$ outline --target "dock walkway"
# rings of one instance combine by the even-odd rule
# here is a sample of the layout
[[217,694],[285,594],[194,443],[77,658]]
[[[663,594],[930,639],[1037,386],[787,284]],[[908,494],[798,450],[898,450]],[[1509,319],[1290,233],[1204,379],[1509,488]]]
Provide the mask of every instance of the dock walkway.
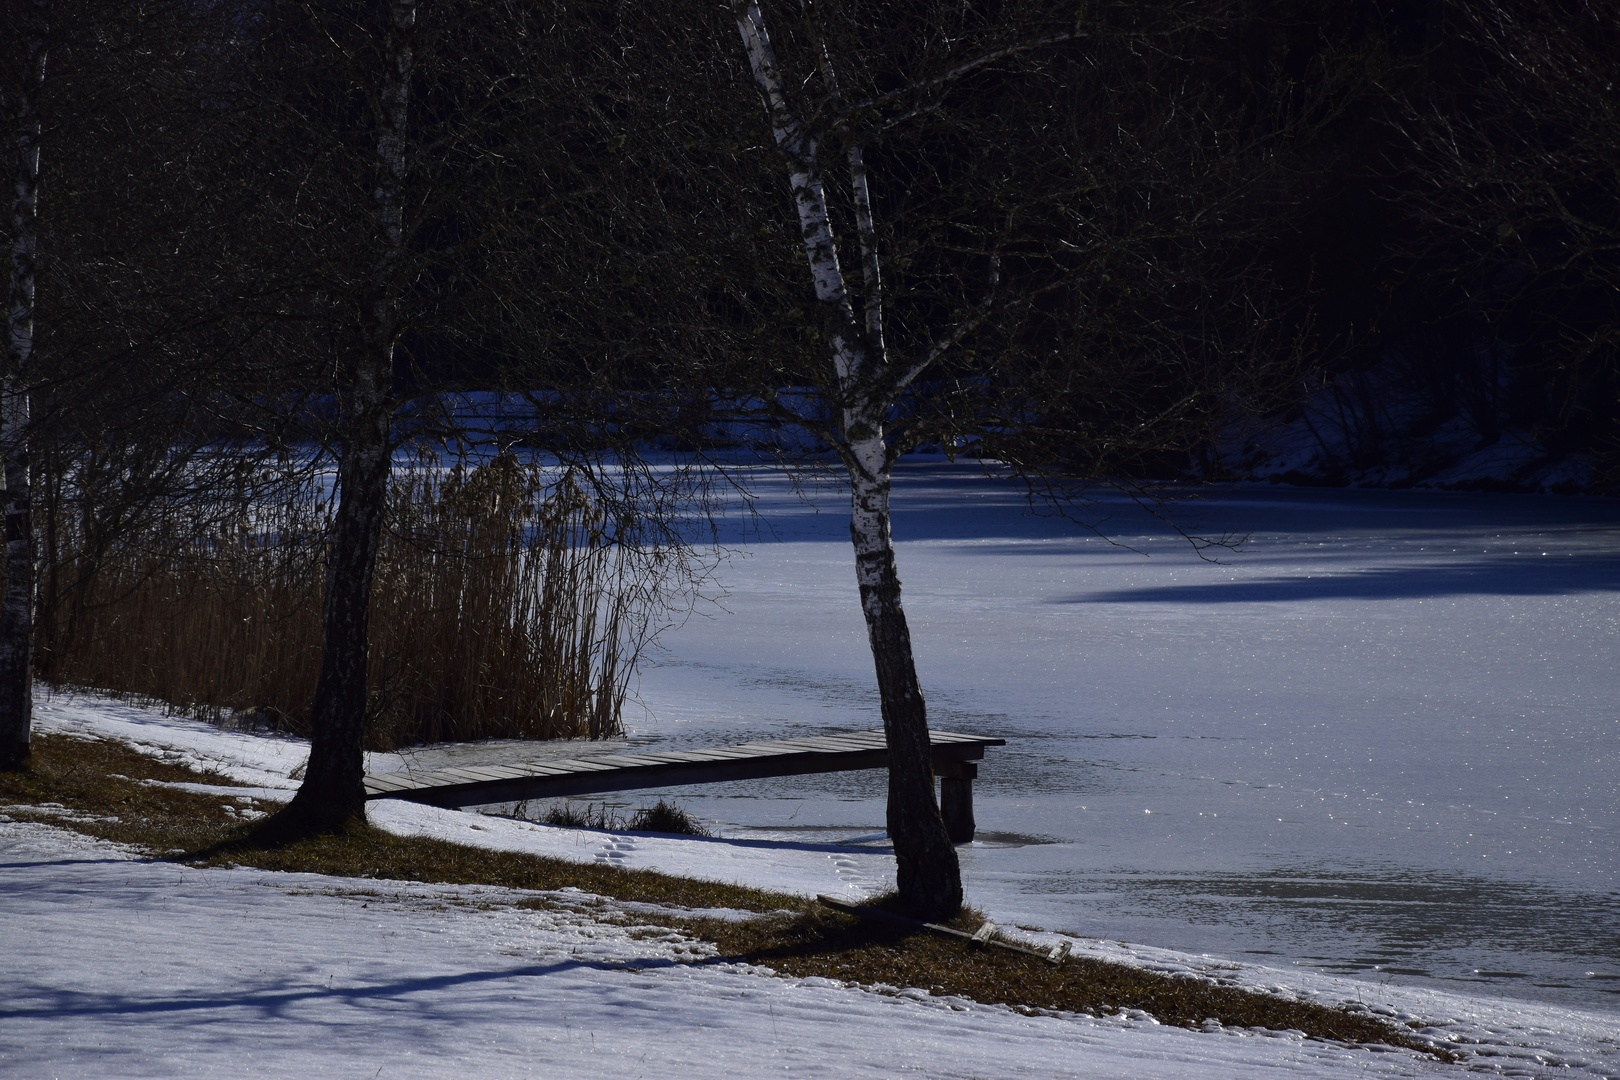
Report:
[[[460,807],[640,789],[887,767],[887,752],[883,732],[862,732],[694,750],[612,754],[538,762],[472,766],[366,775],[366,799],[395,798],[444,807]],[[1004,745],[1006,740],[930,730],[933,772],[941,779],[940,802],[948,833],[955,844],[971,841],[975,830],[970,789],[986,747]]]

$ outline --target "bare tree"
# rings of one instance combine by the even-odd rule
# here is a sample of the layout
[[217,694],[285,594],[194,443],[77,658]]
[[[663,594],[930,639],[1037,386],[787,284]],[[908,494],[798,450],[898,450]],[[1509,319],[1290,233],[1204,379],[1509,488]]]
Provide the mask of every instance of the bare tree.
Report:
[[9,284],[3,381],[0,385],[0,457],[3,461],[6,589],[0,616],[0,767],[16,767],[28,758],[32,713],[32,636],[35,586],[32,545],[31,480],[29,463],[30,401],[37,287],[38,208],[41,155],[41,96],[46,74],[48,26],[46,0],[33,0],[24,4],[8,5],[21,55],[7,58],[15,64],[14,193],[10,208]]
[[[925,703],[916,675],[889,523],[892,470],[899,456],[924,443],[977,453],[1009,465],[1060,512],[1072,512],[1080,484],[1099,477],[1144,496],[1143,472],[1185,453],[1280,367],[1265,338],[1264,283],[1245,203],[1267,184],[1273,127],[1245,136],[1236,116],[1212,106],[1219,93],[1177,49],[1222,24],[1211,6],[1018,4],[990,10],[947,5],[813,2],[767,10],[761,0],[731,0],[731,11],[774,141],[815,303],[802,335],[822,360],[791,382],[751,384],[769,419],[811,427],[837,455],[850,482],[856,575],[874,659],[890,760],[888,815],[902,904],[930,918],[954,914],[962,897],[958,862],[934,799]],[[810,416],[794,399],[806,381],[820,393],[827,412]]]
[[[59,580],[34,537],[42,481],[48,507],[59,505],[64,475],[41,475],[34,447],[49,446],[44,461],[61,466],[68,445],[153,461],[171,478],[186,472],[203,445],[235,435],[220,409],[230,407],[222,367],[235,368],[244,342],[223,327],[239,285],[218,271],[236,260],[215,248],[239,221],[232,188],[187,186],[231,151],[206,137],[217,132],[218,104],[197,88],[216,85],[221,26],[206,3],[130,5],[29,1],[4,5],[7,79],[0,96],[16,119],[14,197],[5,230],[11,257],[0,447],[6,456],[7,602],[0,619],[0,720],[10,761],[27,755],[36,647],[36,568],[43,553],[46,602],[55,603]],[[154,486],[137,467],[100,492],[122,505],[107,508],[107,520],[127,517]],[[249,374],[236,388],[266,389]],[[211,469],[189,469],[190,480],[200,483]]]
[[[917,358],[891,358],[884,342],[881,264],[862,143],[850,140],[846,158],[865,289],[864,325],[858,324],[840,261],[827,203],[819,141],[791,104],[761,8],[749,0],[733,0],[732,8],[751,70],[766,102],[775,141],[783,153],[816,297],[823,309],[836,405],[840,413],[833,444],[850,478],[856,576],[876,669],[889,761],[888,830],[897,855],[899,892],[905,904],[930,917],[950,916],[962,900],[959,864],[934,798],[926,711],[914,664],[892,543],[889,502],[894,450],[885,439],[885,420],[897,397],[943,349],[961,340],[984,315],[969,316],[947,332],[944,342]],[[824,91],[835,107],[843,104],[831,55],[824,48],[818,62]]]
[[1410,231],[1400,248],[1433,283],[1461,292],[1474,315],[1488,318],[1493,336],[1511,346],[1518,375],[1508,390],[1508,376],[1498,373],[1487,389],[1512,401],[1486,405],[1490,425],[1507,406],[1531,427],[1549,455],[1569,449],[1595,449],[1610,462],[1610,485],[1620,474],[1620,444],[1613,433],[1620,406],[1620,191],[1620,89],[1613,74],[1620,63],[1620,6],[1609,0],[1560,0],[1538,3],[1503,0],[1449,0],[1434,6],[1434,42],[1421,77],[1391,88],[1405,109],[1395,124],[1405,143],[1389,156],[1403,182],[1390,195],[1406,210]]
[[[390,0],[380,46],[367,57],[378,65],[369,73],[374,90],[370,103],[375,151],[369,170],[373,204],[367,246],[371,253],[354,299],[358,325],[336,366],[336,390],[341,413],[338,476],[339,501],[330,544],[322,625],[322,663],[311,714],[311,752],[303,783],[293,801],[278,817],[293,832],[337,827],[359,813],[364,803],[362,741],[366,704],[369,605],[391,466],[394,358],[401,330],[400,310],[405,243],[404,207],[408,132],[417,14],[415,0]],[[310,17],[322,28],[329,13],[310,11]]]
[[[577,468],[625,545],[655,540],[671,486],[624,454],[629,428],[615,429],[612,407],[622,388],[598,381],[588,355],[607,334],[592,323],[609,310],[602,291],[561,271],[580,241],[590,197],[607,183],[589,167],[605,154],[600,143],[573,140],[572,109],[589,110],[594,74],[571,61],[559,40],[592,29],[597,13],[513,3],[486,4],[393,0],[374,11],[311,2],[275,6],[246,98],[262,127],[253,137],[267,168],[261,183],[270,207],[258,257],[275,268],[282,325],[298,328],[293,362],[278,376],[297,386],[332,388],[331,423],[313,425],[336,457],[339,504],[329,544],[321,672],[311,713],[312,753],[299,794],[260,833],[266,840],[344,826],[363,810],[362,732],[367,713],[368,606],[393,451],[409,437],[511,441],[518,418],[509,412],[480,433],[481,419],[455,412],[456,394],[508,390],[507,409],[528,410],[528,438]],[[286,80],[288,67],[309,73],[303,84]],[[621,311],[603,320],[623,326],[632,313]],[[308,148],[288,155],[289,141]]]

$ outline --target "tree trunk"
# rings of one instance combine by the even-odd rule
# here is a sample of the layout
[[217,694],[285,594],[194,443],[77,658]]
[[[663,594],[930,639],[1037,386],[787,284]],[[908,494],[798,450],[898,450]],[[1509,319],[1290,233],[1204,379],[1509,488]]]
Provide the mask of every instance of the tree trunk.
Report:
[[352,394],[339,474],[339,503],[330,544],[322,627],[322,659],[311,714],[311,748],[303,784],[274,827],[298,834],[338,829],[363,813],[363,737],[367,703],[370,596],[386,502],[391,460],[390,429],[391,404],[386,393],[388,371],[369,355],[357,361],[357,392]]
[[[925,703],[917,680],[890,534],[889,511],[890,470],[882,423],[888,403],[864,396],[884,367],[879,268],[865,166],[858,149],[849,158],[866,283],[866,334],[857,324],[841,268],[826,202],[816,141],[791,109],[762,12],[752,0],[732,0],[732,8],[750,65],[772,123],[774,138],[790,163],[789,180],[799,218],[808,267],[825,320],[835,382],[845,399],[840,450],[850,478],[852,493],[851,531],[860,595],[875,665],[889,761],[887,825],[897,858],[897,887],[902,905],[925,919],[945,919],[957,913],[962,897],[959,862],[935,801]],[[831,60],[825,59],[821,69],[832,85]]]
[[963,901],[959,862],[935,800],[925,701],[917,679],[892,542],[889,511],[890,477],[883,439],[873,438],[850,447],[852,499],[851,537],[856,557],[856,574],[876,670],[889,763],[889,786],[886,821],[897,859],[897,888],[902,903],[918,916],[930,920],[947,919],[955,914]]
[[31,487],[28,448],[29,393],[20,379],[7,378],[0,404],[5,482],[4,513],[6,586],[0,616],[0,768],[18,768],[30,755],[33,680],[34,566],[32,543]]
[[406,142],[416,0],[393,0],[384,51],[384,73],[379,87],[373,219],[377,249],[359,304],[359,339],[344,378],[344,434],[339,471],[339,504],[330,545],[322,633],[322,662],[311,713],[311,750],[303,783],[291,804],[260,832],[275,839],[340,828],[364,814],[363,737],[367,706],[370,598],[390,476],[393,354],[400,326],[400,269],[404,254],[403,193],[407,165]]
[[[37,563],[44,571],[42,579],[36,580],[34,663],[36,669],[45,679],[50,680],[52,665],[57,655],[58,603],[60,595],[60,562],[57,525],[61,498],[60,467],[52,451],[53,445],[48,442],[38,460],[31,456],[30,467],[31,482],[37,476],[38,492],[43,500],[42,544]],[[34,507],[31,500],[30,525]]]
[[45,0],[34,0],[24,47],[26,58],[17,115],[15,193],[11,208],[12,236],[4,376],[0,386],[0,456],[3,460],[6,582],[3,606],[0,610],[0,768],[18,768],[28,759],[31,744],[34,571],[32,551],[31,488],[28,453],[30,414],[28,379],[33,350],[36,285],[37,215],[41,129],[39,102],[46,66]]

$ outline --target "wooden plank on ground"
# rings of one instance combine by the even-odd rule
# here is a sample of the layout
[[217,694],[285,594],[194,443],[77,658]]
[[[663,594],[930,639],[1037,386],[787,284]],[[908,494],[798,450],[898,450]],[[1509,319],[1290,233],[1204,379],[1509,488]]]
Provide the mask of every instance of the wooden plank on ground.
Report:
[[993,936],[998,928],[987,919],[974,934],[936,923],[925,922],[827,895],[819,895],[816,899],[825,906],[862,918],[904,925],[959,939],[977,946],[990,946],[1059,964],[1068,958],[1069,948],[1061,946],[1050,949],[1040,949],[1013,942],[998,939]]

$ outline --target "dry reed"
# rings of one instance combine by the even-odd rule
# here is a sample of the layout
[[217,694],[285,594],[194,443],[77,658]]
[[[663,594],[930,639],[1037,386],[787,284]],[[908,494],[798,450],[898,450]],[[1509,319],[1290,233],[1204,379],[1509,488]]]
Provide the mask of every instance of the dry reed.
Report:
[[[630,546],[616,543],[610,523],[570,473],[557,477],[505,453],[475,468],[461,462],[444,469],[430,456],[396,469],[373,592],[367,743],[372,748],[489,738],[597,738],[617,734],[628,675],[647,626],[648,565]],[[183,713],[304,733],[320,661],[320,615],[332,497],[318,476],[307,476],[277,486],[278,496],[240,499],[228,514],[208,506],[206,523],[182,506],[91,560],[88,543],[71,528],[59,529],[56,557],[75,589],[41,617],[52,622],[49,680],[167,704]]]

